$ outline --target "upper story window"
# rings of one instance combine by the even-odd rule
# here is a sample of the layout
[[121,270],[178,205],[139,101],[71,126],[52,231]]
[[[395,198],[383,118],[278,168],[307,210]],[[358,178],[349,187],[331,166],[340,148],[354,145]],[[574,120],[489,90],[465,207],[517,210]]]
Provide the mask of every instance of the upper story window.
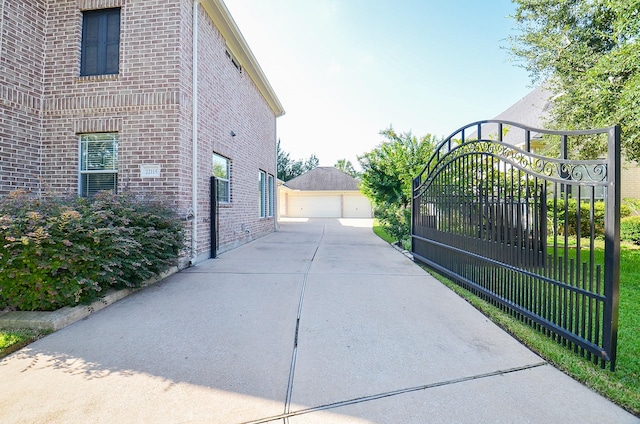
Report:
[[93,10],[83,12],[82,38],[81,51],[81,65],[80,76],[119,74],[120,21],[120,8],[114,8],[112,9]]
[[230,203],[230,161],[226,158],[214,153],[212,156],[213,160],[213,165],[212,174],[217,180],[218,190],[217,194],[219,203]]
[[117,193],[118,169],[118,133],[96,133],[94,134],[80,134],[80,178],[79,191],[81,196],[91,196],[102,190],[110,190]]

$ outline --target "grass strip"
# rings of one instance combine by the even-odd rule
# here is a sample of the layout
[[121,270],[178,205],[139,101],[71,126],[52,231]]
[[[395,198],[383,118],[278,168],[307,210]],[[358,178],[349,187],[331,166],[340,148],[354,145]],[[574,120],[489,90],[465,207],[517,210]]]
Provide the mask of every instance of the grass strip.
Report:
[[41,330],[23,329],[10,330],[4,329],[0,329],[0,359],[16,351],[49,333]]
[[379,237],[385,241],[391,244],[395,243],[397,240],[393,237],[387,233],[381,225],[377,218],[373,220],[373,232]]

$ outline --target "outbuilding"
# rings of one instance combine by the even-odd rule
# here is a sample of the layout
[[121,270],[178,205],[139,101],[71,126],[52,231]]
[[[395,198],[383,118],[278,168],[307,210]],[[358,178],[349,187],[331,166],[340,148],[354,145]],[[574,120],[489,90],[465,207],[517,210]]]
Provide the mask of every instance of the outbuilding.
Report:
[[359,189],[358,180],[350,175],[334,167],[318,167],[290,180],[279,186],[280,216],[285,217],[326,218],[372,218],[372,207],[370,201]]

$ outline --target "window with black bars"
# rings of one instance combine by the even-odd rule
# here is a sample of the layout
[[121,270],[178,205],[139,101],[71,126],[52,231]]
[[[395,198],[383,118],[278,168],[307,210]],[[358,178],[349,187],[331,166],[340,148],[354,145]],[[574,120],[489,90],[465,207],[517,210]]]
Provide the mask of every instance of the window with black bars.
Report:
[[80,75],[85,76],[119,74],[120,26],[120,8],[114,8],[112,9],[93,10],[83,12],[83,17],[81,51],[81,66]]

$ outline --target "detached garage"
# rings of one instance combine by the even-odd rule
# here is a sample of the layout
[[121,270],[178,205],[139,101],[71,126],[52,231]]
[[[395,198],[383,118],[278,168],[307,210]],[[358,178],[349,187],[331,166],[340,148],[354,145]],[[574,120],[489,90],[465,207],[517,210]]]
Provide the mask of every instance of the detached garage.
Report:
[[333,167],[317,167],[310,171],[286,182],[279,187],[279,214],[284,217],[322,218],[372,218],[372,208],[369,200],[359,191],[357,179]]

